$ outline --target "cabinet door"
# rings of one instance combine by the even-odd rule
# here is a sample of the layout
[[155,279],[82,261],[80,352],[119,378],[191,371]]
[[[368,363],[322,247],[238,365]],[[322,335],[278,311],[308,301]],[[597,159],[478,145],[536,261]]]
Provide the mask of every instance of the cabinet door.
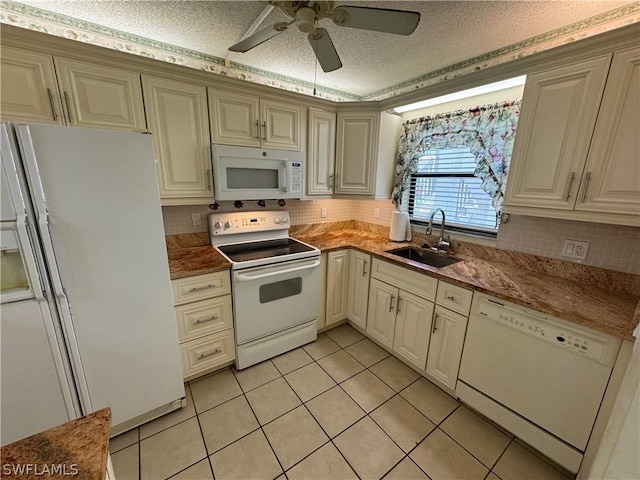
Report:
[[433,321],[426,368],[426,372],[454,390],[456,385],[468,318],[439,306],[436,306]]
[[640,211],[640,131],[638,130],[640,122],[640,49],[634,49],[615,53],[610,70],[604,95],[587,160],[582,188],[576,205],[577,210],[636,215],[635,225],[639,227]]
[[261,143],[261,128],[259,120],[259,100],[257,96],[221,91],[209,88],[208,92],[212,142],[222,144],[259,147]]
[[424,370],[426,362],[429,343],[429,339],[434,308],[434,304],[424,299],[400,290],[397,310],[396,323],[394,337],[393,350],[401,356],[419,368]]
[[307,166],[306,170],[307,174],[307,195],[331,195],[333,191],[334,176],[335,146],[336,114],[332,112],[327,112],[309,109],[308,134],[308,145]]
[[327,287],[327,253],[322,253],[320,259],[320,285],[319,298],[317,322],[317,329],[320,330],[326,326],[326,309]]
[[569,210],[574,208],[578,188],[604,88],[611,56],[604,56],[592,60],[531,75],[527,78],[509,174],[504,205],[530,206]]
[[371,255],[351,249],[350,255],[348,298],[348,319],[364,329],[366,329],[367,310],[368,305],[369,287],[369,282],[371,270]]
[[112,129],[141,132],[146,130],[140,75],[136,73],[74,60],[55,57],[55,63],[63,101],[66,108],[68,124],[75,126]]
[[213,193],[211,183],[210,147],[208,127],[206,93],[205,87],[153,77],[143,76],[143,87],[149,127],[152,133],[157,161],[160,194],[164,204],[172,204],[174,200],[187,199],[192,202],[209,202],[213,200]]
[[64,123],[58,90],[56,84],[53,61],[51,56],[3,46],[0,61],[0,112],[3,120],[10,120],[30,122],[60,124]]
[[262,141],[262,147],[267,148],[301,151],[301,123],[302,109],[299,105],[290,104],[272,100],[260,99],[261,110],[262,130],[261,129]]
[[326,310],[326,326],[347,318],[347,308],[349,272],[349,250],[342,250],[328,253],[327,262],[327,287]]
[[335,194],[351,194],[374,195],[374,174],[376,170],[376,148],[378,125],[378,113],[337,113],[336,167]]
[[396,310],[399,290],[398,289],[376,279],[371,279],[369,297],[369,301],[367,317],[367,334],[389,348],[393,347],[396,316]]

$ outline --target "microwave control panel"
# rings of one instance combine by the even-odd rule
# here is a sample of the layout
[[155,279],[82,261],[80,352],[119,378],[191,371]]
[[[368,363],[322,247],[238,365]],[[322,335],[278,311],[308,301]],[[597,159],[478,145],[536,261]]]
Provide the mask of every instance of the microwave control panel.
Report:
[[290,191],[295,192],[302,192],[302,162],[292,162],[290,170],[291,174],[290,183],[291,181]]

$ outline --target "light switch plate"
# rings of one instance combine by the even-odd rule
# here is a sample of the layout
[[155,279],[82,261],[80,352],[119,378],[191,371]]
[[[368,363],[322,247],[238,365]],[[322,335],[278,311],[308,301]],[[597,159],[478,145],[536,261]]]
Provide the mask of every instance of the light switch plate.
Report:
[[562,255],[566,257],[581,261],[586,259],[587,254],[590,243],[586,242],[582,242],[573,240],[565,240]]
[[374,210],[374,218],[380,218],[380,208],[378,207],[377,206]]
[[327,216],[327,207],[321,207],[321,218],[326,218]]
[[201,214],[199,213],[192,213],[191,215],[192,221],[192,225],[195,226],[200,226],[201,224]]

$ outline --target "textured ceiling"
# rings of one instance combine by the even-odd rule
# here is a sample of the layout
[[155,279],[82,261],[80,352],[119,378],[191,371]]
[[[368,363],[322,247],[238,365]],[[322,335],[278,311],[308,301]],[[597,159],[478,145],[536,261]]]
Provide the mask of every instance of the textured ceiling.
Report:
[[[624,1],[513,1],[358,1],[334,2],[341,4],[420,11],[421,19],[416,31],[409,37],[338,27],[327,19],[320,24],[329,31],[344,67],[328,74],[317,68],[317,84],[359,96],[370,94],[447,66],[530,38],[636,2]],[[259,1],[161,1],[147,0],[129,1],[99,0],[19,0],[24,4],[169,44],[224,58],[229,55],[227,48],[238,41],[268,3]],[[312,83],[316,74],[315,58],[305,35],[293,28],[246,53],[233,53],[228,57],[234,62]],[[274,9],[262,24],[262,28],[287,19],[278,9]]]

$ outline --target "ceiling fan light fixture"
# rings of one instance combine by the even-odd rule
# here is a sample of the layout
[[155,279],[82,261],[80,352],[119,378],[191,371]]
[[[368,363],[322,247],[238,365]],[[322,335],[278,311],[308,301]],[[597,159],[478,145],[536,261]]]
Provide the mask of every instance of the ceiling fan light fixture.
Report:
[[298,10],[296,16],[296,24],[298,28],[301,32],[308,33],[312,32],[315,27],[315,22],[316,12],[311,8],[307,7],[303,7]]

